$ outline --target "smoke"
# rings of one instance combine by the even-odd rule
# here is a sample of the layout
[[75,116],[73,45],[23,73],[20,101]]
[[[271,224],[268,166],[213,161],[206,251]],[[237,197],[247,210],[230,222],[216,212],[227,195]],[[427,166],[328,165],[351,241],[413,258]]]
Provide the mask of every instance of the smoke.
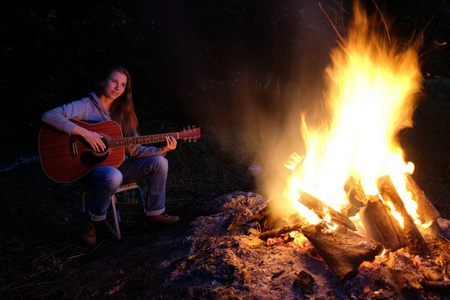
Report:
[[[304,144],[300,134],[301,112],[320,108],[323,88],[323,73],[330,60],[329,56],[330,50],[336,43],[337,35],[326,16],[317,3],[308,1],[291,1],[288,5],[274,4],[264,21],[258,23],[244,33],[228,34],[238,38],[199,43],[199,36],[192,32],[183,37],[184,50],[179,61],[184,61],[185,86],[180,98],[195,120],[202,124],[202,131],[208,131],[224,149],[240,155],[236,159],[252,164],[260,164],[263,170],[259,180],[264,192],[271,197],[278,197],[285,185],[288,172],[284,164],[292,152],[304,153]],[[340,25],[343,17],[343,7],[337,1],[325,1],[322,6]],[[197,53],[194,58],[192,53]]]

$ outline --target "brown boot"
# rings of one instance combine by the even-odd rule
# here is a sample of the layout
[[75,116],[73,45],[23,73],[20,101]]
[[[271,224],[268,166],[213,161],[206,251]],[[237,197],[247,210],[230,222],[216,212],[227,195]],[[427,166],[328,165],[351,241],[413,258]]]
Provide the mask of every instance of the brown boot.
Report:
[[91,246],[95,246],[96,242],[96,226],[94,221],[88,220],[84,227],[83,232],[83,237],[86,242]]
[[161,215],[152,216],[148,216],[147,218],[147,222],[149,226],[158,225],[171,225],[176,223],[181,219],[177,216],[170,216],[166,214],[159,214]]

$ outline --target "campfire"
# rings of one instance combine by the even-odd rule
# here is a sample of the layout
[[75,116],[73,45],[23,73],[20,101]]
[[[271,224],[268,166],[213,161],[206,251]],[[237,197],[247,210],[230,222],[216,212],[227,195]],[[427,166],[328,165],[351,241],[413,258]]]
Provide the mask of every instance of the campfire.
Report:
[[412,255],[429,256],[430,250],[423,237],[423,233],[438,235],[439,229],[436,221],[440,215],[410,175],[414,172],[414,164],[404,161],[404,156],[397,139],[400,130],[412,126],[412,116],[417,104],[422,78],[418,62],[418,54],[413,46],[403,49],[389,38],[389,33],[371,23],[361,6],[356,3],[354,9],[354,20],[346,40],[341,40],[339,48],[333,50],[332,55],[333,64],[326,69],[327,90],[324,96],[324,112],[312,122],[304,112],[301,132],[306,144],[306,153],[303,157],[294,153],[286,165],[292,172],[284,194],[295,210],[292,220],[303,225],[301,231],[314,246],[336,275],[342,280],[352,277],[362,261],[371,261],[384,251],[396,251],[403,248]]
[[[334,288],[345,283],[351,292],[343,292],[345,297],[388,298],[404,297],[408,292],[425,294],[450,290],[449,222],[443,219],[413,178],[414,163],[404,161],[404,155],[397,139],[400,130],[412,126],[412,117],[418,102],[422,79],[416,48],[411,45],[405,48],[392,39],[383,22],[374,25],[357,2],[354,8],[354,18],[346,39],[341,38],[339,47],[331,51],[332,65],[326,69],[326,87],[321,113],[303,112],[300,135],[305,140],[306,150],[304,155],[292,154],[285,166],[291,170],[282,199],[266,199],[259,195],[240,193],[226,196],[218,200],[222,209],[215,215],[198,219],[193,225],[194,229],[186,241],[192,244],[191,252],[173,274],[174,282],[187,270],[191,276],[206,270],[213,278],[210,290],[259,298],[273,290],[284,290],[282,298],[293,293],[292,287],[306,295],[315,295],[319,297],[342,297]],[[281,258],[274,248],[281,245],[286,253],[300,257],[303,261]],[[318,267],[310,267],[318,261],[323,262],[321,275]],[[280,276],[289,282],[274,284]],[[259,267],[266,268],[269,275],[263,275]],[[275,261],[275,267],[268,265],[268,261]],[[262,249],[273,252],[267,256]]]

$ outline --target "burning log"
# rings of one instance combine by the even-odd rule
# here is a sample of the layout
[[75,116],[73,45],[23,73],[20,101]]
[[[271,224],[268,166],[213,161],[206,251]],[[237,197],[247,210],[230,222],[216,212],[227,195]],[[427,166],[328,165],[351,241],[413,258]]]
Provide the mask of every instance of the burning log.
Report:
[[353,176],[349,177],[344,185],[344,189],[348,197],[349,202],[355,207],[360,208],[366,205],[368,201],[367,195],[365,194],[363,189],[361,185],[357,183]]
[[382,245],[375,241],[367,238],[362,237],[357,234],[345,229],[334,231],[330,233],[323,233],[322,230],[326,227],[322,224],[305,227],[302,232],[316,249],[325,262],[340,280],[346,281],[352,278],[357,274],[358,268],[363,261],[372,261],[382,250]]
[[407,174],[406,177],[407,181],[405,182],[407,183],[406,187],[408,191],[412,193],[413,200],[418,203],[418,211],[420,212],[420,216],[422,223],[427,223],[436,219],[440,217],[440,214],[429,200],[421,189],[414,180],[411,175]]
[[434,235],[440,234],[440,229],[438,224],[436,220],[440,217],[440,214],[434,206],[429,200],[424,193],[411,176],[408,173],[406,176],[406,190],[412,194],[412,198],[418,205],[418,209],[419,217],[420,221],[424,224],[431,224],[430,232]]
[[407,211],[402,199],[398,194],[389,175],[385,175],[377,180],[377,186],[380,193],[385,202],[391,202],[393,205],[396,211],[400,213],[404,221],[403,232],[408,240],[410,244],[408,247],[410,253],[417,255],[430,255],[430,251],[423,237],[416,226],[412,218]]
[[369,196],[365,194],[364,190],[360,183],[356,181],[356,179],[351,175],[347,180],[344,185],[344,190],[346,193],[348,200],[348,204],[341,208],[342,213],[349,217],[355,216],[359,212],[361,208],[365,206],[369,200]]
[[317,214],[319,218],[324,219],[326,213],[329,213],[332,221],[341,225],[355,232],[357,229],[353,222],[346,216],[335,210],[315,197],[303,191],[300,191],[300,198],[298,201],[308,208],[313,211]]
[[360,214],[363,225],[369,237],[384,245],[388,250],[395,251],[410,244],[404,234],[399,222],[390,214],[389,210],[383,202],[376,196],[372,196],[368,202],[365,209]]
[[301,229],[303,225],[299,224],[292,224],[294,225],[289,225],[279,228],[267,231],[266,232],[262,232],[259,236],[260,239],[266,240],[269,238],[281,236],[283,234],[285,234],[293,231],[297,231]]

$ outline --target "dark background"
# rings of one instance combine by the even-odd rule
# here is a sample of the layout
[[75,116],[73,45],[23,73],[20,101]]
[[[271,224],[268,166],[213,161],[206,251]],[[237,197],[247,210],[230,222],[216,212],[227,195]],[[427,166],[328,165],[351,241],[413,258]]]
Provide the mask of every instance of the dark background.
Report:
[[[46,110],[83,97],[95,88],[99,78],[110,64],[121,64],[131,70],[136,110],[143,129],[151,133],[165,128],[164,121],[178,127],[190,122],[212,130],[218,139],[223,132],[241,124],[242,119],[254,114],[265,116],[259,126],[281,125],[287,114],[308,105],[306,94],[318,93],[321,87],[323,70],[328,62],[329,48],[336,45],[337,36],[317,1],[292,0],[262,1],[221,0],[113,1],[94,0],[89,2],[79,1],[10,1],[2,6],[1,29],[1,97],[2,101],[1,134],[4,140],[1,150],[2,161],[37,153],[37,133],[41,125],[40,117]],[[450,35],[449,4],[441,0],[415,0],[407,1],[376,1],[389,23],[392,36],[406,44],[423,33],[423,53],[435,47],[436,43],[445,41]],[[437,48],[421,57],[424,78],[448,78],[450,60],[448,46]],[[351,12],[352,1],[327,1],[320,2],[341,35],[345,35],[345,26]],[[364,1],[369,12],[375,11],[372,1]]]

